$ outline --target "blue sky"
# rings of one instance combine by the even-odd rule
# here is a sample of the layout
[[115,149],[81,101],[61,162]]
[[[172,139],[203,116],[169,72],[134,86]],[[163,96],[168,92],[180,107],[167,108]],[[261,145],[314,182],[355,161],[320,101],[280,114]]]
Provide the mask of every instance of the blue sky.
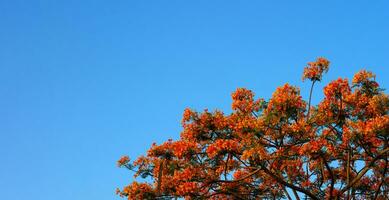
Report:
[[351,78],[354,73],[363,68],[374,71],[378,81],[384,87],[389,87],[389,22],[388,1],[211,1],[133,1],[127,0],[105,1],[92,0],[40,1],[0,0],[0,199],[15,200],[29,199],[38,200],[79,200],[92,199],[96,200],[119,199],[114,193],[116,187],[123,186],[133,180],[131,174],[116,167],[116,160],[122,155],[129,155],[132,159],[145,152],[152,142],[161,142],[169,138],[177,138],[181,129],[180,120],[184,108],[189,107],[199,110],[206,108],[230,111],[230,94],[238,87],[246,87],[253,90],[258,97],[269,98],[276,87],[287,82],[301,87],[302,96],[307,99],[309,83],[301,83],[301,74],[305,63],[323,55],[332,61],[330,71],[315,89],[314,103],[322,97],[321,89],[329,80],[341,77]]

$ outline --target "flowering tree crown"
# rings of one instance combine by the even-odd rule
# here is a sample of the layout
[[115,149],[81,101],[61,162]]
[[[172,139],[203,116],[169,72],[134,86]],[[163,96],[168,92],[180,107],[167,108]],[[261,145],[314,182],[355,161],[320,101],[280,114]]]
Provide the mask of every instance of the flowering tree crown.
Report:
[[[388,157],[389,151],[388,143],[389,139],[389,99],[375,80],[375,75],[371,72],[363,70],[354,75],[351,83],[346,79],[340,78],[329,83],[324,89],[324,98],[317,106],[310,106],[310,96],[308,103],[302,99],[299,88],[286,84],[276,89],[269,101],[255,98],[253,92],[244,88],[238,88],[232,95],[232,113],[227,115],[220,111],[209,111],[197,112],[190,109],[185,109],[182,120],[183,129],[177,141],[169,140],[159,145],[153,144],[145,156],[141,156],[132,163],[126,155],[118,161],[118,166],[126,168],[135,172],[135,177],[150,177],[153,182],[133,182],[116,192],[121,196],[130,199],[170,199],[174,198],[197,199],[299,199],[305,197],[312,199],[389,199]],[[319,58],[314,62],[309,62],[303,73],[303,80],[311,80],[313,88],[315,82],[321,81],[323,74],[328,71],[330,62],[324,58]]]

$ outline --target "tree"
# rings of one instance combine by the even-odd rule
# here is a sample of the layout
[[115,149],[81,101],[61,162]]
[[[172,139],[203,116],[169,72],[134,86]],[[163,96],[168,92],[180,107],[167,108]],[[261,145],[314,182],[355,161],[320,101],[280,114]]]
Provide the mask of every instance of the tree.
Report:
[[177,141],[169,140],[159,145],[154,143],[148,151],[146,156],[141,156],[132,163],[126,155],[118,161],[118,166],[126,168],[135,172],[135,177],[140,176],[144,178],[150,177],[153,182],[147,181],[141,183],[135,181],[121,190],[117,190],[118,194],[129,199],[170,199],[174,198],[197,199],[299,199],[305,198],[314,199],[389,199],[388,155],[389,99],[375,80],[375,75],[371,72],[363,70],[354,75],[351,83],[346,79],[340,78],[329,83],[324,89],[324,98],[317,106],[311,106],[312,90],[316,82],[320,81],[329,68],[329,61],[324,58],[319,58],[314,62],[308,63],[304,70],[303,79],[311,81],[311,90],[308,103],[301,98],[299,88],[286,84],[276,89],[269,101],[262,99],[255,99],[252,91],[239,87],[232,95],[232,113],[227,115],[220,111],[211,111],[196,112],[190,109],[184,111],[182,122],[183,129]]

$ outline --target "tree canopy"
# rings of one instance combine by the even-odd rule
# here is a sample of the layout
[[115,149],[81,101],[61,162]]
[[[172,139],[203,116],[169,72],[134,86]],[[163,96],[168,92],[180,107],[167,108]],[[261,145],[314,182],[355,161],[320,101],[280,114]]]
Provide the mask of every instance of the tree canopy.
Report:
[[124,156],[118,161],[117,165],[135,172],[135,177],[147,178],[147,181],[140,182],[134,181],[122,189],[117,189],[118,194],[129,199],[172,199],[176,198],[195,199],[313,199],[389,199],[388,157],[389,153],[388,141],[389,119],[389,99],[376,81],[374,73],[364,70],[355,74],[351,82],[343,78],[332,81],[324,89],[324,98],[316,105],[311,105],[311,99],[315,83],[321,81],[324,75],[329,69],[330,62],[324,58],[319,58],[315,61],[308,63],[304,69],[302,79],[310,81],[311,87],[308,101],[304,101],[298,87],[286,84],[277,88],[269,100],[255,98],[253,91],[239,87],[232,95],[232,113],[226,114],[218,110],[197,112],[190,109],[185,109],[182,120],[183,129],[177,141],[169,140],[161,144],[153,144],[145,156],[140,156],[132,162],[128,156]]

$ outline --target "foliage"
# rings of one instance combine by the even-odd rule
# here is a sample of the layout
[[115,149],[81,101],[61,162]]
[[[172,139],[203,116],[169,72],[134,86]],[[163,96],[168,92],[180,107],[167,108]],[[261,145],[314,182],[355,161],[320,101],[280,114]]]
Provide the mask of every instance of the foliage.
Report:
[[120,159],[117,165],[135,171],[135,177],[140,176],[144,178],[150,177],[153,182],[140,183],[135,181],[121,190],[117,190],[118,194],[129,199],[169,199],[174,198],[197,199],[299,199],[304,197],[314,199],[388,199],[389,188],[388,163],[389,98],[379,86],[373,73],[363,70],[354,75],[351,83],[346,79],[340,78],[329,83],[324,89],[324,99],[316,106],[310,106],[312,92],[315,82],[321,81],[323,74],[329,70],[329,61],[319,57],[315,62],[310,62],[304,70],[303,80],[311,80],[312,86],[308,104],[301,96],[299,88],[286,84],[276,89],[269,101],[255,99],[252,91],[239,87],[232,95],[232,113],[227,115],[220,111],[209,111],[197,112],[187,108],[184,112],[182,122],[183,129],[178,141],[169,140],[159,145],[153,144],[145,156],[141,156],[131,163],[127,156]]

